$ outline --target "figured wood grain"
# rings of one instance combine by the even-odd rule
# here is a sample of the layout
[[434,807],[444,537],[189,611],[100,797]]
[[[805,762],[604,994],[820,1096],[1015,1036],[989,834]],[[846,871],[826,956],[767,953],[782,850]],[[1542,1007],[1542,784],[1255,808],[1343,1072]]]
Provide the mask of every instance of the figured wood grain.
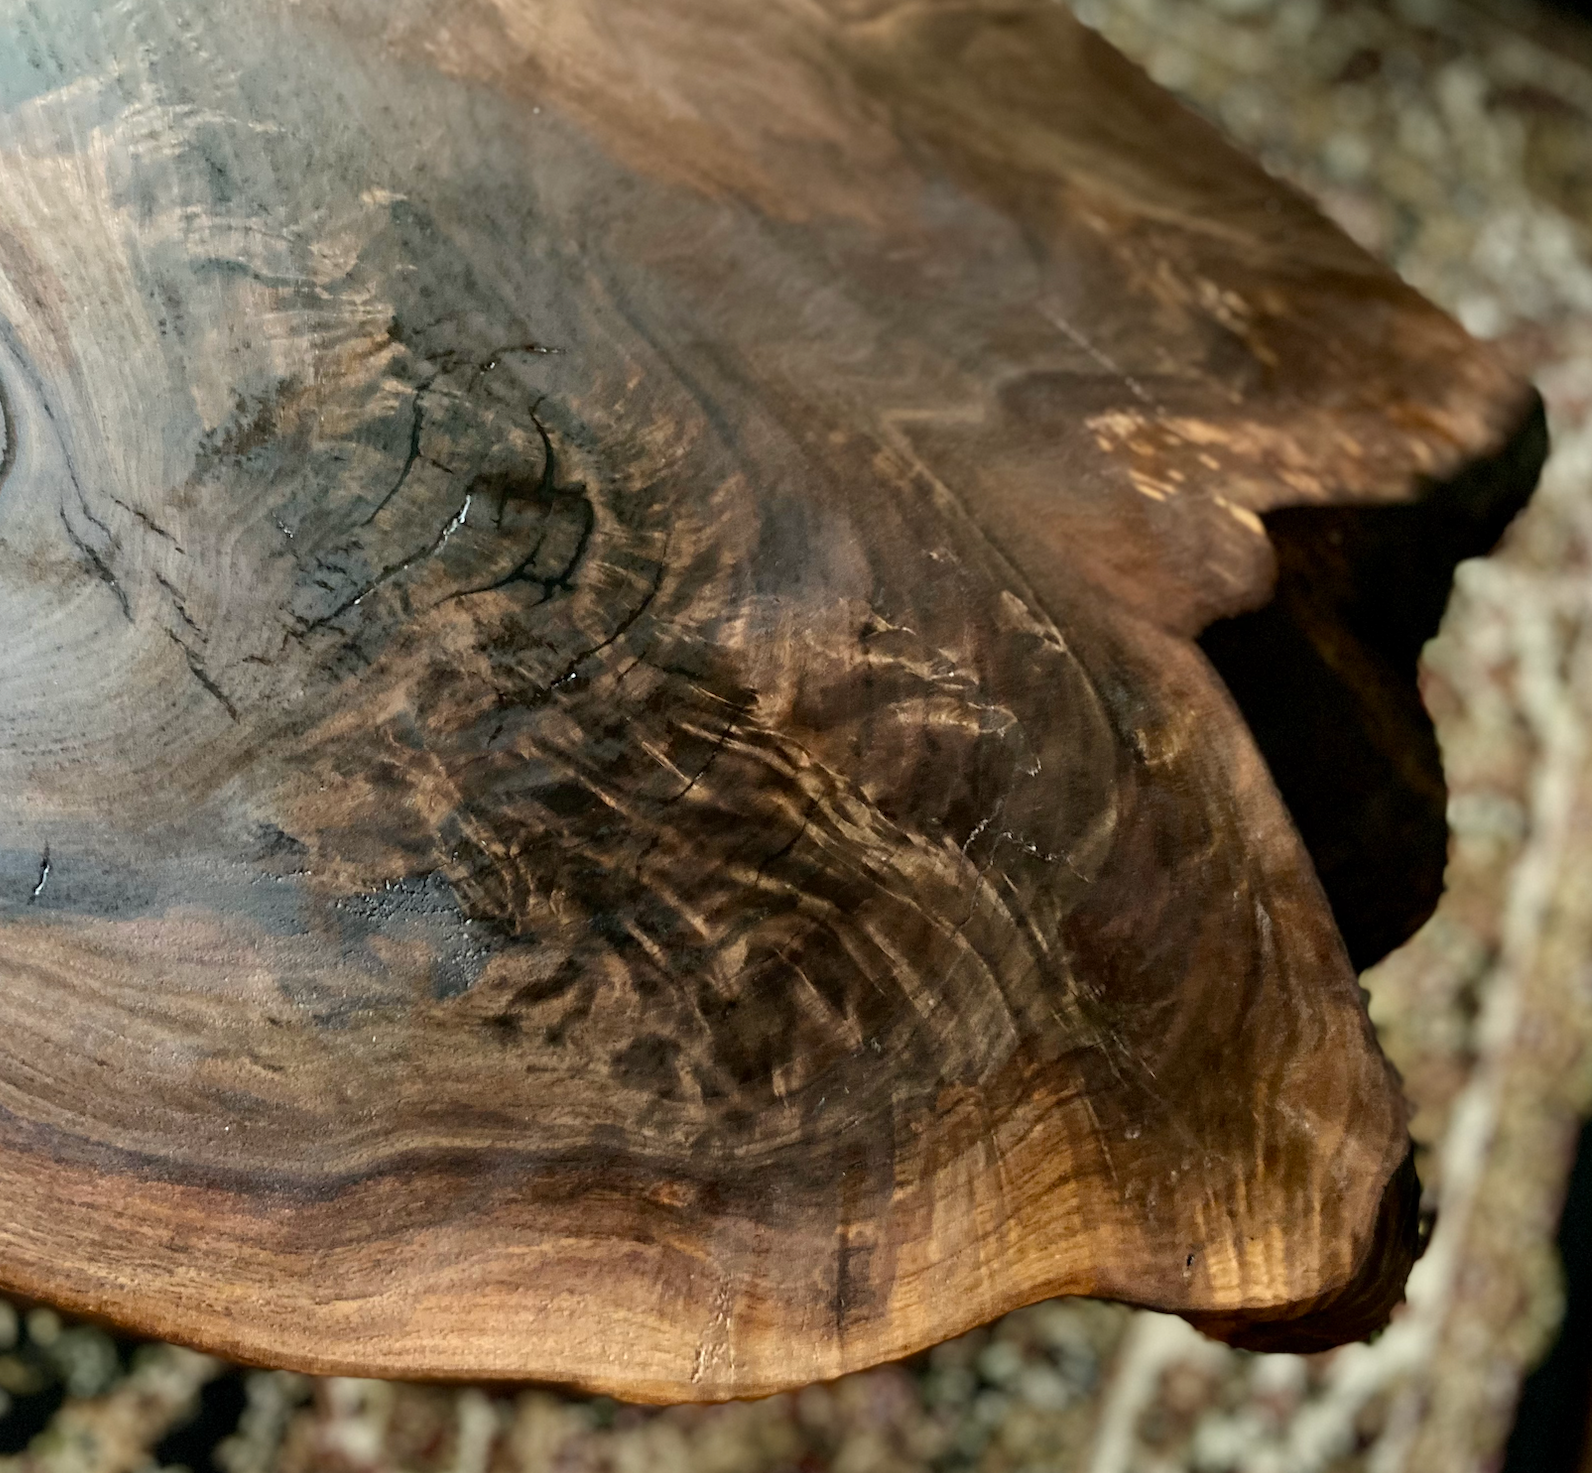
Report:
[[[1278,565],[1265,524],[1287,508],[1414,506],[1436,528],[1464,521],[1466,467],[1493,466],[1481,522],[1437,561],[1481,550],[1527,491],[1540,455],[1531,395],[1482,349],[1052,5],[689,0],[136,0],[0,10],[0,380],[6,389],[0,559],[0,1280],[13,1289],[246,1359],[355,1374],[554,1380],[643,1400],[757,1395],[901,1355],[1046,1294],[1093,1293],[1166,1308],[1244,1342],[1310,1347],[1360,1335],[1387,1318],[1415,1250],[1415,1187],[1399,1085],[1377,1049],[1327,897],[1243,716],[1194,635],[1267,604]],[[1358,678],[1362,557],[1321,595],[1285,562],[1290,625],[1342,680],[1346,748],[1397,752],[1424,729],[1400,653]],[[1422,896],[1364,924],[1373,951],[1418,919]],[[1424,748],[1377,792],[1430,788]]]

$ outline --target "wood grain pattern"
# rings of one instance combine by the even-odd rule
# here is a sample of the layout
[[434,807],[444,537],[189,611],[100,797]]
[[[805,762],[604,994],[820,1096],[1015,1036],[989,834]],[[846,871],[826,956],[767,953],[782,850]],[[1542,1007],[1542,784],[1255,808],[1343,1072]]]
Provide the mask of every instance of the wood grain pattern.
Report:
[[[0,1278],[11,1288],[247,1359],[369,1375],[550,1379],[646,1400],[754,1395],[898,1356],[1045,1294],[1088,1292],[1166,1308],[1248,1343],[1331,1344],[1385,1320],[1414,1252],[1414,1182],[1400,1091],[1369,1030],[1338,925],[1255,741],[1194,635],[1269,599],[1278,508],[1412,504],[1437,536],[1438,583],[1520,504],[1540,458],[1532,397],[1494,359],[1052,5],[693,0],[140,0],[0,8],[0,368],[6,424],[0,519]],[[1398,652],[1368,682],[1349,669],[1363,558],[1315,598],[1308,555],[1284,580],[1311,648],[1344,677],[1346,745],[1394,752],[1423,725]],[[1364,926],[1372,950],[1418,919],[1421,897]],[[1455,476],[1492,465],[1477,516]],[[1390,790],[1431,784],[1420,752]]]

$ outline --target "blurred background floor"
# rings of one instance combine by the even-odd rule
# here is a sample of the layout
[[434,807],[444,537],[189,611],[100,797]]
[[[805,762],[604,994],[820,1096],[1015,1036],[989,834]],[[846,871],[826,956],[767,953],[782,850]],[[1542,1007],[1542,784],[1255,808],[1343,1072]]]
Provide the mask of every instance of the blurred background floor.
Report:
[[[535,1391],[512,1396],[234,1370],[183,1350],[122,1342],[39,1309],[0,1316],[0,1466],[54,1473],[121,1473],[182,1465],[203,1473],[901,1473],[959,1469],[1045,1473],[1468,1473],[1508,1465],[1510,1473],[1592,1473],[1585,1441],[1592,1386],[1592,1147],[1582,1154],[1562,1237],[1572,1272],[1563,1274],[1553,1241],[1582,1116],[1592,1097],[1592,203],[1592,26],[1563,5],[1494,0],[1072,0],[1076,12],[1221,126],[1477,334],[1497,339],[1544,390],[1555,446],[1539,495],[1492,561],[1463,566],[1449,614],[1425,661],[1424,693],[1437,721],[1451,787],[1452,859],[1445,901],[1419,937],[1365,977],[1380,1035],[1407,1082],[1435,1232],[1395,1324],[1375,1342],[1309,1358],[1243,1354],[1205,1341],[1177,1320],[1076,1300],[1037,1306],[905,1364],[755,1404],[653,1411]],[[1520,1400],[1522,1376],[1555,1346]]]

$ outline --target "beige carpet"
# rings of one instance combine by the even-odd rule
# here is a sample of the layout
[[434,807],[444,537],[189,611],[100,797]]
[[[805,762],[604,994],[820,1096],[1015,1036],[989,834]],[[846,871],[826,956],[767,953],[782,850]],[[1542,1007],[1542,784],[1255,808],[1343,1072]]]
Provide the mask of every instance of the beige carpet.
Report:
[[1523,1371],[1551,1339],[1561,1307],[1552,1236],[1579,1115],[1592,1097],[1592,283],[1592,33],[1522,7],[1431,0],[1074,0],[1079,15],[1212,115],[1272,169],[1308,189],[1348,231],[1481,334],[1503,340],[1545,391],[1556,445],[1539,497],[1493,561],[1464,566],[1444,630],[1427,653],[1425,683],[1452,783],[1450,892],[1417,939],[1365,978],[1385,1045],[1407,1078],[1437,1227],[1398,1320],[1377,1342],[1313,1358],[1244,1355],[1203,1341],[1178,1320],[1076,1301],[1039,1306],[901,1367],[757,1404],[654,1412],[529,1392],[516,1398],[230,1371],[189,1353],[145,1346],[130,1365],[105,1335],[41,1312],[0,1318],[0,1440],[66,1390],[60,1410],[15,1462],[54,1473],[129,1473],[175,1454],[165,1438],[210,1381],[213,1412],[248,1399],[238,1430],[213,1450],[223,1473],[529,1473],[553,1469],[653,1473],[901,1473],[950,1468],[1098,1473],[1464,1473],[1496,1466]]

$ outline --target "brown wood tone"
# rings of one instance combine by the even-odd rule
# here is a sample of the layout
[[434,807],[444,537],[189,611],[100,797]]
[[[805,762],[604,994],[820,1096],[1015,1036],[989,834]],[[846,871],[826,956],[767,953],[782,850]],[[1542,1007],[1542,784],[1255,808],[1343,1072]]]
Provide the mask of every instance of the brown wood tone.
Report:
[[1415,1248],[1414,1180],[1399,1084],[1377,1049],[1329,900],[1218,662],[1276,758],[1360,961],[1409,932],[1441,867],[1441,778],[1414,692],[1413,657],[1458,556],[1485,548],[1529,489],[1542,450],[1532,395],[1490,355],[1051,3],[869,3],[865,0],[5,0],[0,13],[0,1203],[0,1280],[14,1290],[250,1360],[371,1375],[554,1380],[643,1400],[752,1396],[900,1356],[1040,1296],[1080,1292],[1165,1308],[1245,1343],[1314,1347],[1370,1331],[1395,1304]]

